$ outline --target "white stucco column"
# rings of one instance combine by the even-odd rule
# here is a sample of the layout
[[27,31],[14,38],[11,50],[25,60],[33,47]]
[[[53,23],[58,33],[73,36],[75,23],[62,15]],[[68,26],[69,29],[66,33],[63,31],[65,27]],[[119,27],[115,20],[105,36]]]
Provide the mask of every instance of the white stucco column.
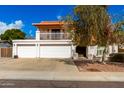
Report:
[[36,32],[36,40],[40,40],[40,31],[38,29]]
[[117,44],[113,44],[112,47],[112,53],[118,53],[118,45]]
[[17,55],[17,50],[18,52],[17,48],[17,44],[14,43],[13,46],[13,52],[12,57],[14,58],[15,55]]
[[72,50],[72,58],[76,60],[77,58],[78,60],[78,53],[76,53],[76,46],[74,45],[73,44],[71,50],[72,48],[71,52]]
[[62,29],[60,31],[60,39],[63,39],[63,36],[66,35],[62,33],[64,33]]
[[49,29],[49,38],[51,41],[52,37],[52,33],[51,35],[52,31],[53,30]]
[[40,44],[38,43],[35,44],[36,50],[36,58],[40,58]]
[[91,46],[87,46],[87,54],[86,52],[88,59],[92,59],[92,53]]
[[74,56],[76,52],[76,46],[72,44],[74,43],[72,41],[71,44],[71,54],[72,58],[76,57]]
[[110,54],[112,53],[112,45],[109,45],[108,48],[109,55]]
[[97,55],[97,47],[99,46],[95,45],[97,46],[87,46],[87,55],[88,59],[93,59],[93,57]]

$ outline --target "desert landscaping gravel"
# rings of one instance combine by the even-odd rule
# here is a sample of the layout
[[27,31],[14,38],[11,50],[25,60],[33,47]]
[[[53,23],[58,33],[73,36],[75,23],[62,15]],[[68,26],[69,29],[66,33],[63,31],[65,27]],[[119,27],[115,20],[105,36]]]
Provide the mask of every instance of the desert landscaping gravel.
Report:
[[107,62],[106,64],[100,63],[94,63],[96,62],[93,63],[87,62],[84,60],[82,61],[74,61],[75,64],[80,72],[124,72],[124,63],[116,63],[118,62],[113,63]]

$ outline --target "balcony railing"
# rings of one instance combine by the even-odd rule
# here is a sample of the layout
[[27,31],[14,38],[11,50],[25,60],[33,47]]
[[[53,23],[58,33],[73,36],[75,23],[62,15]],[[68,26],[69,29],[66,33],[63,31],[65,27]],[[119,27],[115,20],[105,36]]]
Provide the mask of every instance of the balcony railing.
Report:
[[67,40],[71,39],[70,36],[70,34],[68,33],[40,33],[40,40]]

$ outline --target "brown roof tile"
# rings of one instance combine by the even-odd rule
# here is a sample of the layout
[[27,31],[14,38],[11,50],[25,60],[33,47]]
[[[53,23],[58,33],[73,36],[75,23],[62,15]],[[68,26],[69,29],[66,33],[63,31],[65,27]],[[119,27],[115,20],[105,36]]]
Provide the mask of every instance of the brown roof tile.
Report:
[[64,23],[65,22],[55,21],[43,21],[40,23],[36,23],[32,24],[35,26],[42,25],[63,25]]

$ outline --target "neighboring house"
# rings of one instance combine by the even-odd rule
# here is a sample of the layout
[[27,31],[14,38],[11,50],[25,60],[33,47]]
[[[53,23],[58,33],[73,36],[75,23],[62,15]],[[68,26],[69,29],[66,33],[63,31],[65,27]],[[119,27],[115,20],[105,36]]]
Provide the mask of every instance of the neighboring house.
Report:
[[[101,56],[104,48],[100,47],[99,49],[97,46],[91,46],[81,47],[74,45],[71,38],[69,33],[65,30],[64,25],[63,27],[64,23],[63,22],[55,21],[44,21],[40,23],[34,23],[33,25],[37,27],[36,36],[36,38],[31,40],[13,40],[13,58],[15,54],[16,55],[20,58],[72,58],[78,55],[83,55],[89,58],[91,58],[91,56]],[[112,46],[109,46],[109,54],[115,52],[115,53],[118,52],[118,46],[116,45]]]
[[1,39],[0,44],[0,58],[3,57],[12,57],[12,45],[6,41],[2,41]]
[[5,48],[12,47],[12,45],[11,44],[4,41],[0,41],[0,48]]

